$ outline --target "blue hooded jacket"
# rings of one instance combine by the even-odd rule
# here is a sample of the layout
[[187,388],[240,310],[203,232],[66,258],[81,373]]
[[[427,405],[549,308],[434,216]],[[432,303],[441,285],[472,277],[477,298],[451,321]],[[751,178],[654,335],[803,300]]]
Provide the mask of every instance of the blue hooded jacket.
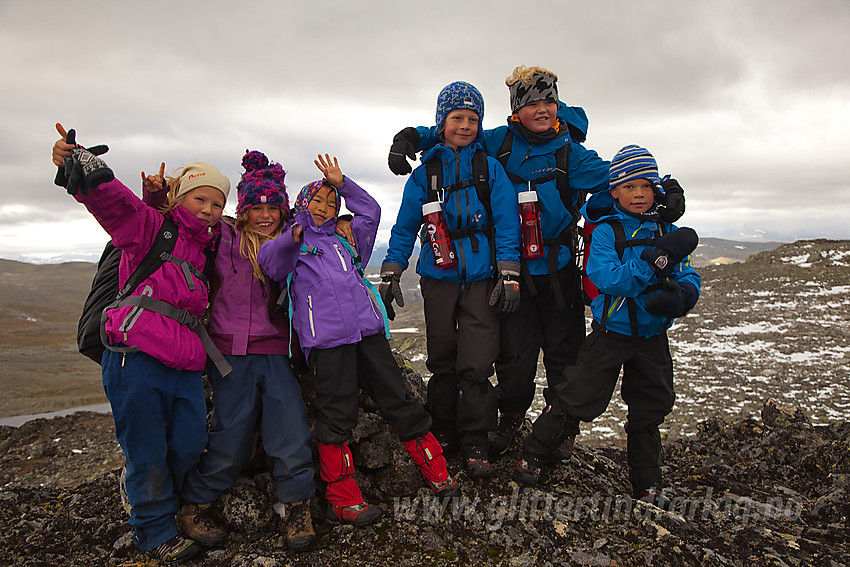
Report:
[[[425,163],[436,157],[442,161],[442,184],[446,186],[473,178],[472,159],[479,144],[474,143],[455,150],[440,143],[422,154],[422,164],[414,170],[405,185],[401,205],[391,235],[384,263],[394,263],[406,269],[418,233],[422,242],[428,239],[421,230],[423,222],[422,205],[428,202],[428,179]],[[478,232],[452,241],[458,262],[454,268],[437,268],[430,245],[422,246],[416,270],[420,276],[459,283],[484,280],[493,276],[496,269],[492,262],[491,245],[485,232]],[[488,157],[490,205],[495,225],[495,262],[513,262],[518,269],[520,232],[518,207],[516,196],[502,167],[495,159]],[[442,204],[442,209],[449,230],[475,228],[483,230],[489,219],[484,205],[479,199],[475,185],[447,193]],[[478,252],[473,251],[472,238],[477,241]]]
[[[531,181],[555,173],[557,149],[569,144],[569,182],[571,189],[572,204],[578,207],[582,205],[583,194],[608,190],[610,162],[602,159],[595,151],[588,149],[570,136],[567,122],[585,134],[588,123],[585,111],[579,107],[569,107],[560,101],[558,115],[562,123],[560,133],[556,138],[541,144],[532,144],[515,129],[509,117],[507,125],[483,131],[480,139],[485,150],[489,156],[498,158],[500,149],[509,131],[513,132],[512,151],[504,171]],[[561,199],[555,179],[536,186],[541,209],[541,226],[544,239],[556,239],[574,219]],[[436,127],[417,127],[420,138],[418,150],[428,149],[438,141]],[[547,245],[544,257],[526,261],[531,275],[543,275],[549,273]],[[568,245],[561,245],[558,252],[557,270],[563,269],[571,260],[571,253]],[[511,181],[515,200],[520,192],[529,191],[529,184]],[[426,161],[424,153],[421,161]]]
[[[610,301],[605,329],[631,337],[631,323],[625,298],[634,298],[638,332],[639,336],[646,338],[661,334],[671,326],[672,322],[670,318],[654,315],[646,311],[645,302],[652,292],[642,293],[648,287],[659,283],[657,275],[649,263],[641,258],[641,252],[648,246],[640,245],[624,248],[621,259],[616,252],[614,229],[605,221],[616,220],[622,224],[627,240],[649,238],[658,236],[659,222],[639,219],[622,211],[616,204],[609,191],[604,191],[592,196],[581,210],[586,222],[600,224],[594,229],[587,264],[587,275],[601,293],[592,301],[591,308],[594,321],[601,325],[607,295]],[[670,277],[673,281],[691,283],[699,293],[701,278],[692,266],[692,261],[689,257],[676,265]],[[662,223],[664,234],[677,229],[669,223]]]

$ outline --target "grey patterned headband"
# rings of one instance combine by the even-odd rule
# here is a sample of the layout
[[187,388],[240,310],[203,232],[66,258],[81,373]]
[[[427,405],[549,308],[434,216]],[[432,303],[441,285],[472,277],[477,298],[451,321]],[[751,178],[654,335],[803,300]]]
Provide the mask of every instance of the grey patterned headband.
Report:
[[516,82],[509,86],[511,107],[512,112],[515,112],[524,106],[540,100],[551,100],[557,103],[559,100],[557,87],[556,83],[557,79],[551,75],[539,74],[535,74],[532,78],[532,84],[527,84],[521,80]]

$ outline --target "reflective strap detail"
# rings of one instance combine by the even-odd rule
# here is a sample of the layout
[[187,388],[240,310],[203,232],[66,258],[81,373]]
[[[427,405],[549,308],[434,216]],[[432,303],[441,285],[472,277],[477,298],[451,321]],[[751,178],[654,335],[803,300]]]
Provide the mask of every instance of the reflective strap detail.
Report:
[[164,316],[174,320],[181,324],[186,326],[199,337],[207,354],[223,377],[227,376],[232,370],[231,366],[215,346],[203,325],[200,318],[193,315],[187,310],[178,308],[166,302],[146,296],[131,296],[112,303],[104,309],[101,318],[101,340],[107,349],[117,352],[136,352],[140,349],[134,346],[122,347],[109,345],[106,335],[105,326],[108,310],[128,306],[135,306]]
[[197,288],[191,276],[193,275],[206,284],[207,280],[206,276],[200,271],[195,268],[191,263],[173,256],[167,252],[164,252],[160,255],[164,262],[167,261],[176,264],[180,267],[190,291],[193,291]]

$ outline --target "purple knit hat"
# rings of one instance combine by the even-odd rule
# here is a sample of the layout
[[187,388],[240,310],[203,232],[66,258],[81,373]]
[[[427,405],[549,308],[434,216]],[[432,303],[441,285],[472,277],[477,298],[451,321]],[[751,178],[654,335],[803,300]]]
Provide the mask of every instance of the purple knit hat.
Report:
[[289,201],[284,180],[286,172],[279,163],[270,163],[267,157],[259,151],[247,151],[242,160],[242,166],[246,170],[237,186],[238,201],[237,214],[241,214],[245,209],[258,204],[267,204],[281,207],[286,215],[289,210]]

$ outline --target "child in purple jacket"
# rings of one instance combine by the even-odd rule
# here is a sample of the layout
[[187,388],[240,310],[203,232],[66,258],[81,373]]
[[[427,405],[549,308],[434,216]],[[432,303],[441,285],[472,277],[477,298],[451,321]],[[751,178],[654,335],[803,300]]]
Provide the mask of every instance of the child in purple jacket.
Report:
[[406,392],[403,379],[385,336],[385,319],[376,299],[370,295],[349,250],[335,234],[340,198],[345,198],[347,208],[354,214],[351,229],[363,263],[367,263],[373,248],[380,218],[380,206],[367,192],[342,174],[337,161],[326,154],[314,162],[325,178],[303,187],[293,206],[294,218],[280,236],[262,245],[258,257],[260,264],[269,276],[282,284],[289,280],[289,292],[292,305],[292,325],[315,378],[317,401],[316,431],[321,477],[327,483],[325,494],[328,504],[327,519],[361,527],[376,521],[384,514],[380,507],[366,504],[355,480],[352,454],[346,443],[357,423],[359,381],[397,433],[431,489],[440,498],[459,496],[459,486],[448,473],[441,446],[430,432],[431,420],[425,409]]

